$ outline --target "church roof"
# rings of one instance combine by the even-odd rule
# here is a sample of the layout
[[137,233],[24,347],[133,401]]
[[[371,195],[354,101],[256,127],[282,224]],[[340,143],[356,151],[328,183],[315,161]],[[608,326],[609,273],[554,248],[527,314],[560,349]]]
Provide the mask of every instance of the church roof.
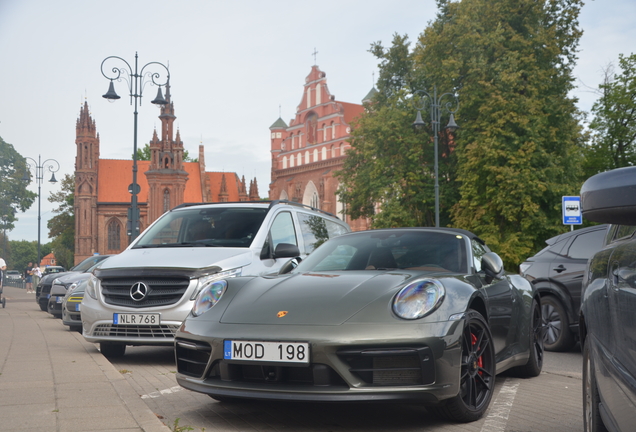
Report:
[[368,93],[362,100],[363,103],[372,101],[373,98],[378,92],[375,87],[372,87],[372,88]]
[[362,105],[338,101],[338,103],[342,105],[344,109],[344,119],[347,124],[351,124],[354,119],[361,116],[364,112],[364,108]]
[[270,129],[281,128],[285,128],[285,130],[288,126],[283,119],[279,117],[270,127]]
[[[102,203],[115,203],[130,202],[131,196],[127,188],[132,182],[132,160],[99,159],[98,184],[107,185],[98,189],[97,202]],[[188,174],[189,179],[186,183],[186,188],[184,192],[184,202],[191,203],[202,202],[201,182],[199,178],[200,167],[198,162],[183,162],[184,169]],[[238,176],[234,173],[205,172],[205,175],[209,178],[213,201],[216,201],[221,187],[222,177],[225,173],[229,201],[238,201],[239,196],[238,187]],[[144,173],[149,170],[150,161],[138,161],[137,182],[141,188],[137,200],[141,203],[148,202],[149,185]]]

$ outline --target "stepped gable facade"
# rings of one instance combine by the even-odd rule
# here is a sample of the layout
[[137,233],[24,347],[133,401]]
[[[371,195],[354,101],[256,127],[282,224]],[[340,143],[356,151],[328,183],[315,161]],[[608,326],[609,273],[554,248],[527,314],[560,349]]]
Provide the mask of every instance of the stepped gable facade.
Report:
[[[100,159],[100,140],[95,121],[91,116],[87,102],[81,107],[76,126],[75,196],[75,264],[94,254],[116,254],[126,248],[130,241],[126,231],[127,215],[131,198],[128,187],[132,182],[132,160]],[[174,104],[170,99],[170,90],[168,85],[166,95],[168,103],[162,107],[160,116],[161,126],[160,137],[155,129],[149,145],[152,158],[148,161],[138,161],[137,181],[140,187],[138,202],[140,213],[140,230],[142,231],[166,211],[182,203],[229,202],[259,200],[256,179],[250,181],[249,191],[246,187],[245,178],[231,172],[206,172],[203,144],[198,147],[198,162],[184,162],[183,157],[184,150],[179,131],[174,134]]]
[[285,199],[305,204],[335,214],[349,224],[354,231],[368,229],[369,223],[366,219],[350,220],[343,212],[344,208],[337,195],[339,183],[333,173],[342,168],[346,153],[350,146],[347,140],[350,136],[352,121],[364,113],[364,107],[360,104],[337,101],[329,91],[325,73],[315,64],[305,80],[303,94],[294,118],[288,124],[280,118],[270,126],[271,152],[271,182],[269,186],[269,196],[271,200]]

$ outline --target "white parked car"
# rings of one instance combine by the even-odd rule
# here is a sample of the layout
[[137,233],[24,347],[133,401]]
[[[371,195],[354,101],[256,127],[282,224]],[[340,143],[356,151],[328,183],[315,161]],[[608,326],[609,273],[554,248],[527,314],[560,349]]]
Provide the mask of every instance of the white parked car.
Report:
[[328,239],[350,231],[348,225],[333,215],[308,206],[286,201],[253,202],[182,205],[166,213],[151,225],[122,253],[109,259],[91,275],[81,304],[83,335],[88,342],[100,343],[101,352],[108,357],[123,356],[127,345],[173,345],[175,332],[191,310],[199,292],[220,278],[261,275],[278,272],[282,265],[297,257],[302,259]]

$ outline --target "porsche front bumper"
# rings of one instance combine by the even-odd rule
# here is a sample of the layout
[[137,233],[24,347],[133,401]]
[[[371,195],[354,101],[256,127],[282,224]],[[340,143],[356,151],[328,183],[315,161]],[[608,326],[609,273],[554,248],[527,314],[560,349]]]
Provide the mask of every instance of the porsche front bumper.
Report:
[[[460,342],[464,320],[417,324],[407,322],[399,324],[344,324],[336,326],[300,326],[225,324],[188,318],[177,333],[175,340],[175,351],[177,367],[177,382],[185,388],[216,397],[229,397],[305,401],[359,401],[412,399],[434,404],[456,395],[459,391],[461,360]],[[310,363],[305,365],[224,359],[224,342],[227,340],[293,342],[308,342],[310,349]]]

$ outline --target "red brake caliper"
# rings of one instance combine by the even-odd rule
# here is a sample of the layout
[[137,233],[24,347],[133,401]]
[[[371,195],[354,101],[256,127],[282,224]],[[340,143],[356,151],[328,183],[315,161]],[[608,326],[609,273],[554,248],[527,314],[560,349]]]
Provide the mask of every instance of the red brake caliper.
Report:
[[[483,369],[483,359],[481,354],[477,360],[477,364],[480,369]],[[473,346],[477,343],[477,338],[475,334],[471,333],[471,342]],[[483,375],[483,371],[480,370],[479,374],[482,375]]]

